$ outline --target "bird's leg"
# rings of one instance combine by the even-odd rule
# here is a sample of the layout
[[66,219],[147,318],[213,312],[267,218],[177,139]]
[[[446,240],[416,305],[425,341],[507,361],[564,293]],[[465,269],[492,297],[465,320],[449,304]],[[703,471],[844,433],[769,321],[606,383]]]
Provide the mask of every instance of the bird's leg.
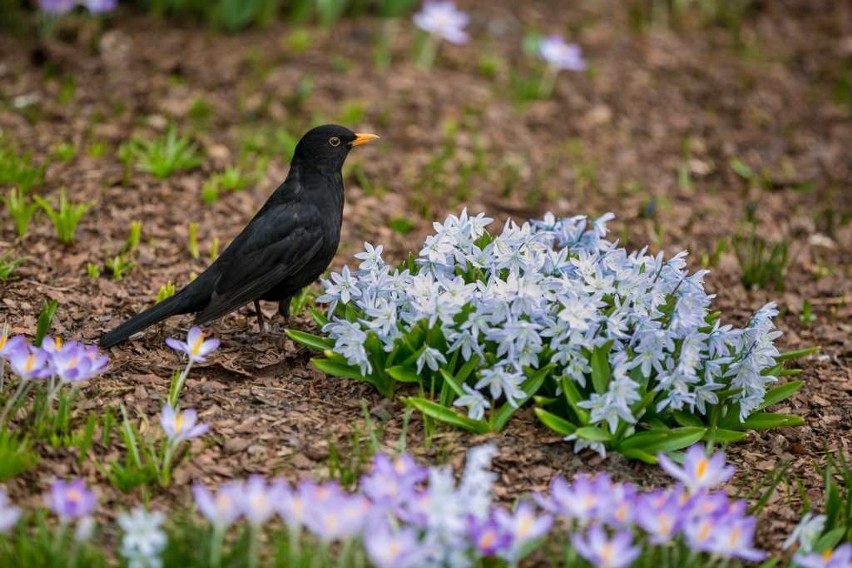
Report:
[[290,309],[291,297],[287,297],[279,302],[279,313],[284,319],[285,323],[285,327],[290,328]]
[[264,321],[259,300],[254,300],[254,308],[255,306],[257,320],[259,327],[260,332],[263,333],[265,329]]

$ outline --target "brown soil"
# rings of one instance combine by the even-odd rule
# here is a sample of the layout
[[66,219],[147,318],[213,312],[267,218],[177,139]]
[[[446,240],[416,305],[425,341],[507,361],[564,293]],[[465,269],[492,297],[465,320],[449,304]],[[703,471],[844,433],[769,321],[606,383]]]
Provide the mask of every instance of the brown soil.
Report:
[[[738,33],[688,22],[670,29],[635,32],[621,1],[463,3],[474,15],[474,46],[443,46],[437,67],[427,72],[410,63],[411,25],[402,21],[391,67],[379,70],[371,64],[371,39],[381,23],[368,19],[342,22],[329,31],[312,30],[309,49],[293,54],[288,25],[228,36],[125,14],[96,42],[82,33],[47,43],[48,68],[32,65],[33,42],[0,37],[0,130],[47,168],[43,193],[52,199],[63,186],[74,200],[95,200],[71,246],[60,246],[46,218],[36,218],[25,238],[17,239],[11,219],[0,221],[0,247],[26,259],[13,280],[0,283],[0,315],[17,333],[32,333],[44,298],[59,300],[55,333],[94,342],[103,331],[151,303],[159,287],[170,280],[182,285],[204,268],[211,241],[232,239],[287,171],[286,157],[274,154],[261,179],[245,192],[226,192],[214,206],[201,203],[200,188],[212,173],[238,161],[241,138],[283,127],[297,137],[313,120],[339,120],[347,102],[358,102],[366,112],[356,128],[381,134],[382,144],[358,149],[349,159],[344,239],[336,264],[343,265],[364,240],[383,244],[392,258],[416,248],[435,220],[462,208],[520,220],[550,210],[559,215],[617,213],[616,233],[632,248],[690,250],[692,266],[736,231],[749,203],[754,204],[762,233],[771,240],[790,239],[792,256],[783,292],[744,289],[734,252],[723,252],[707,282],[727,320],[740,324],[767,300],[779,301],[785,350],[820,344],[822,352],[801,362],[806,388],[780,409],[805,417],[804,427],[754,434],[728,451],[739,469],[732,488],[744,494],[760,477],[788,461],[813,503],[821,503],[821,480],[816,469],[826,451],[849,451],[852,416],[852,279],[852,125],[850,100],[842,101],[842,74],[852,68],[852,11],[846,3],[825,1],[763,2]],[[245,309],[210,326],[224,346],[209,364],[193,370],[183,398],[212,428],[207,441],[193,443],[190,460],[177,471],[176,482],[153,498],[164,507],[189,498],[189,480],[217,481],[253,472],[297,478],[325,474],[330,448],[349,448],[356,428],[363,432],[365,405],[390,448],[401,435],[403,404],[385,401],[364,385],[324,376],[308,365],[310,355],[276,333],[258,334],[252,311]],[[499,446],[500,495],[510,498],[531,489],[544,489],[553,475],[598,468],[644,484],[663,481],[660,471],[613,456],[578,455],[523,410],[503,433],[489,437]],[[177,359],[162,339],[184,334],[190,320],[175,318],[138,340],[113,349],[110,373],[85,388],[80,415],[122,402],[135,414],[153,419],[161,409]],[[523,33],[532,27],[551,34],[571,30],[592,64],[590,73],[561,75],[553,98],[518,107],[511,101],[509,65],[530,68],[520,49]],[[193,137],[206,153],[205,166],[161,180],[136,172],[126,179],[115,149],[133,135],[149,138],[162,133],[171,120]],[[36,491],[56,476],[83,475],[98,484],[102,503],[126,505],[136,499],[111,489],[90,461],[78,466],[71,452],[44,447],[42,467],[8,483],[16,499],[37,503]],[[759,545],[776,550],[801,511],[796,485],[782,486],[762,513]],[[466,448],[482,439],[443,428],[425,445],[420,418],[414,415],[407,447],[428,461],[460,461]],[[135,268],[122,280],[87,278],[86,266],[116,256],[134,219],[145,222]],[[444,171],[437,174],[427,164],[441,149],[448,120],[459,125],[457,144]],[[479,54],[496,54],[505,62],[491,79],[478,72]],[[202,259],[191,260],[186,247],[189,222],[198,222]],[[740,178],[729,165],[738,158],[765,178],[762,184]],[[68,163],[51,156],[57,143],[75,143],[82,149]],[[206,125],[191,119],[190,107],[200,97],[213,111]],[[292,95],[305,77],[312,77],[311,96],[298,105]],[[415,228],[404,236],[388,227],[396,218],[408,218]],[[84,150],[97,140],[108,144],[105,156],[94,159]],[[116,456],[117,448],[95,445],[96,460]],[[806,325],[800,318],[806,300],[817,319]],[[62,95],[70,77],[77,86],[70,97]],[[689,172],[689,184],[677,182],[681,168]],[[359,187],[358,168],[373,187]],[[647,217],[649,199],[656,203],[655,219]],[[464,181],[458,172],[467,166],[473,173]]]

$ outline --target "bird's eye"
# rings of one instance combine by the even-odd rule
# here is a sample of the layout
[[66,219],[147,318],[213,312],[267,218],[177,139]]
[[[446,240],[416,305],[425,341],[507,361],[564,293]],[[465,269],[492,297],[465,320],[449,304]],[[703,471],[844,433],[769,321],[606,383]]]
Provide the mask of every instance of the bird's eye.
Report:
[[332,147],[336,147],[339,146],[341,141],[338,137],[335,136],[330,138],[328,142]]

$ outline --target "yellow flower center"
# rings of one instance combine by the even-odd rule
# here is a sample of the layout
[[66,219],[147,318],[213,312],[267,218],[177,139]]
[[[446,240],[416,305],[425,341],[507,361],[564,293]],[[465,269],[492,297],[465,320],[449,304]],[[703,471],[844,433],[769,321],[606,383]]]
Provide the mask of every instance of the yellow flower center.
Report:
[[613,558],[614,554],[613,547],[611,543],[606,543],[601,550],[600,555],[605,564],[609,565]]
[[68,501],[72,503],[77,503],[82,500],[82,496],[78,490],[74,489],[69,489],[66,496]]
[[6,345],[8,338],[8,336],[7,336],[3,335],[5,336],[0,336],[0,349],[1,349]]
[[219,493],[216,498],[216,505],[218,510],[225,510],[231,507],[231,500],[225,493]]
[[184,420],[183,414],[181,412],[177,412],[175,416],[174,423],[174,428],[176,433],[180,433],[182,431]]
[[198,337],[191,347],[191,351],[193,355],[198,355],[204,340],[204,335],[202,331]]
[[388,552],[390,558],[396,559],[401,554],[402,550],[402,546],[398,542],[394,542],[389,545],[387,553]]
[[831,560],[833,558],[834,552],[832,549],[828,549],[822,553],[822,559],[827,562]]
[[57,350],[62,348],[62,339],[59,337],[55,337],[57,338],[54,338],[55,347]]
[[484,549],[488,549],[496,542],[496,537],[493,531],[488,531],[484,533],[480,540],[480,548]]
[[699,461],[696,467],[696,478],[701,479],[705,476],[708,465],[708,461],[706,457],[699,460]]
[[32,370],[35,364],[35,355],[31,353],[28,356],[23,367],[26,372],[28,372]]
[[532,517],[529,515],[524,515],[521,519],[518,526],[517,533],[517,537],[521,540],[525,539],[527,535],[531,532],[532,526]]

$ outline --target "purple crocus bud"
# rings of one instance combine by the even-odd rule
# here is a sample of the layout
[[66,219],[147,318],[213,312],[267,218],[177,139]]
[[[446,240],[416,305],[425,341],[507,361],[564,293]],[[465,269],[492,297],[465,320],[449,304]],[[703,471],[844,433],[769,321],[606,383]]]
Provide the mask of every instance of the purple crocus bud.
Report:
[[617,533],[610,540],[601,525],[596,524],[591,527],[587,535],[572,535],[572,542],[579,555],[598,568],[624,568],[631,565],[641,552],[641,548],[633,545],[633,538],[629,530],[623,530]]
[[117,0],[84,0],[84,5],[89,12],[93,14],[98,14],[113,11],[117,8]]
[[660,466],[673,477],[684,484],[692,495],[704,489],[710,489],[726,482],[734,474],[734,468],[726,465],[726,458],[724,453],[718,452],[708,457],[703,444],[695,444],[686,451],[683,466],[679,466],[672,460],[664,454],[659,454],[658,459]]
[[172,338],[166,338],[166,344],[173,349],[186,354],[192,362],[196,363],[205,362],[207,356],[218,348],[220,344],[220,340],[216,339],[205,340],[205,335],[198,326],[194,326],[189,330],[186,342]]
[[52,483],[49,492],[45,497],[46,504],[63,522],[89,516],[94,512],[97,502],[96,496],[86,485],[82,479],[73,479],[67,482],[58,479]]
[[540,499],[540,505],[547,510],[557,515],[564,516],[577,521],[583,526],[601,519],[602,513],[608,509],[611,482],[607,476],[601,475],[593,478],[585,474],[580,474],[569,484],[563,477],[555,477],[551,483],[551,500]]
[[47,378],[52,372],[49,365],[49,355],[41,349],[33,346],[27,346],[27,348],[18,349],[7,354],[6,358],[11,368],[13,374],[24,380],[37,379]]
[[16,526],[21,515],[21,509],[13,505],[9,500],[5,488],[0,487],[0,534],[5,534],[12,530]]
[[217,531],[223,531],[235,523],[242,513],[241,504],[244,499],[244,491],[240,483],[230,482],[220,486],[215,494],[200,483],[195,483],[192,488],[194,499],[200,513],[214,526]]
[[77,0],[38,0],[38,6],[41,11],[47,14],[59,16],[69,12],[74,9],[78,2]]
[[209,426],[205,424],[197,422],[197,412],[193,409],[188,409],[183,411],[177,410],[167,403],[163,407],[160,418],[160,423],[169,440],[173,444],[177,444],[186,440],[201,436],[208,431]]
[[468,42],[468,36],[464,29],[469,21],[469,16],[456,8],[454,2],[449,1],[429,1],[425,2],[421,11],[415,14],[413,18],[415,25],[429,33],[456,44],[462,44]]
[[541,39],[539,43],[539,52],[542,58],[551,66],[559,70],[582,71],[586,69],[586,63],[583,58],[581,49],[578,45],[566,43],[562,37],[557,35],[552,35]]
[[509,550],[512,545],[512,534],[502,525],[498,521],[493,514],[483,519],[478,519],[473,516],[468,516],[468,533],[473,546],[480,555],[486,557],[494,557]]

